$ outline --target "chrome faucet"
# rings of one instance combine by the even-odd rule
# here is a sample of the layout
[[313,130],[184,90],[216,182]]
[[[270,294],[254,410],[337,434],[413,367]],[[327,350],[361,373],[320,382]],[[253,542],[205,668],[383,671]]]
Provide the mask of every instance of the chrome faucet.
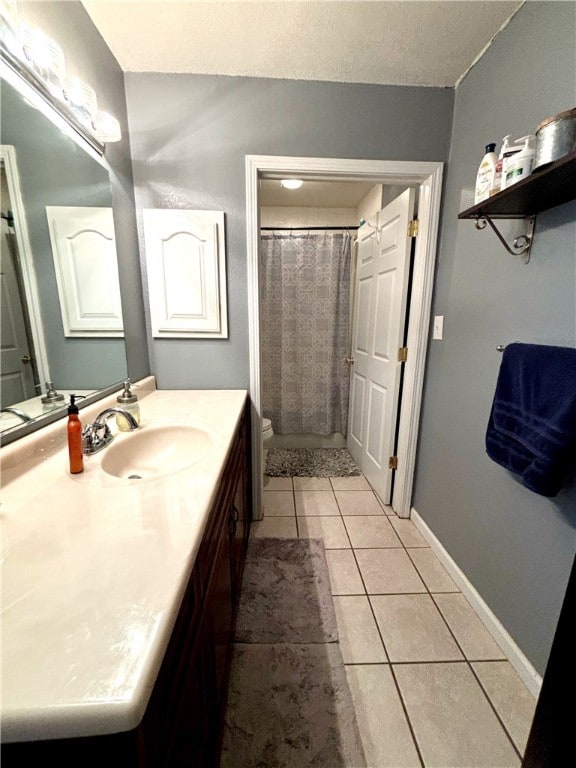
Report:
[[84,455],[91,455],[101,450],[105,447],[113,440],[114,436],[107,424],[108,417],[114,414],[120,414],[126,419],[130,431],[138,430],[138,423],[132,414],[125,410],[119,407],[110,407],[101,412],[96,418],[93,423],[85,426],[82,431],[82,446]]
[[0,413],[10,413],[20,418],[23,422],[27,422],[32,421],[32,417],[31,417],[26,413],[20,409],[16,407],[6,407],[1,409]]

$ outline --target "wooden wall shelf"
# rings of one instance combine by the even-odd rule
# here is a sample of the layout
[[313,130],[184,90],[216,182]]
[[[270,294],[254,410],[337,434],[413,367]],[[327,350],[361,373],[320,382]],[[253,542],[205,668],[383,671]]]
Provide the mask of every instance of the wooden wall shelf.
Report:
[[525,179],[479,203],[461,212],[458,219],[480,219],[486,217],[498,219],[526,218],[570,201],[576,199],[576,149],[574,151],[539,171],[535,172]]

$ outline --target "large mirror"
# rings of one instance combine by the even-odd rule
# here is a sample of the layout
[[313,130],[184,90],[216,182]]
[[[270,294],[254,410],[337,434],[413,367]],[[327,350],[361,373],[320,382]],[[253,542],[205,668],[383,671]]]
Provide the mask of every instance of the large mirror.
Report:
[[54,412],[66,408],[69,392],[87,395],[114,385],[127,377],[109,175],[104,163],[61,130],[19,90],[17,83],[0,79],[1,281],[0,437],[4,443],[29,430],[31,422],[53,420]]

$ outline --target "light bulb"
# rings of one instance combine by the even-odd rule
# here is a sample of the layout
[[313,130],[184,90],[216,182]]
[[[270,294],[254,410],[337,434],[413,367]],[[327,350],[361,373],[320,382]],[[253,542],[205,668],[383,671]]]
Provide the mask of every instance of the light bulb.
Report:
[[67,78],[64,90],[66,100],[71,110],[82,124],[92,129],[97,111],[97,101],[94,89],[90,86],[77,78]]
[[282,179],[281,182],[281,186],[286,189],[294,190],[298,189],[303,185],[303,181],[299,179]]
[[94,120],[95,136],[103,143],[118,142],[121,138],[121,130],[119,122],[113,115],[103,111],[98,111]]
[[65,75],[65,62],[63,50],[51,39],[44,35],[41,31],[26,24],[21,24],[20,31],[24,54],[34,72],[38,75],[52,94],[62,100],[63,94],[63,83]]

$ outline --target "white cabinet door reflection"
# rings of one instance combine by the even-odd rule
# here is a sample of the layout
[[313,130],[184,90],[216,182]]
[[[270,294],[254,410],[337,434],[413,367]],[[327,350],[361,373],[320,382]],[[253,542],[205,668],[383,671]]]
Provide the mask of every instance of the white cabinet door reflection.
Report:
[[176,209],[145,209],[143,213],[148,287],[152,331],[154,338],[227,338],[226,285],[224,243],[224,213],[216,211],[199,211]]
[[47,206],[46,211],[49,228],[65,336],[70,337],[123,337],[123,326],[112,208],[56,206]]

